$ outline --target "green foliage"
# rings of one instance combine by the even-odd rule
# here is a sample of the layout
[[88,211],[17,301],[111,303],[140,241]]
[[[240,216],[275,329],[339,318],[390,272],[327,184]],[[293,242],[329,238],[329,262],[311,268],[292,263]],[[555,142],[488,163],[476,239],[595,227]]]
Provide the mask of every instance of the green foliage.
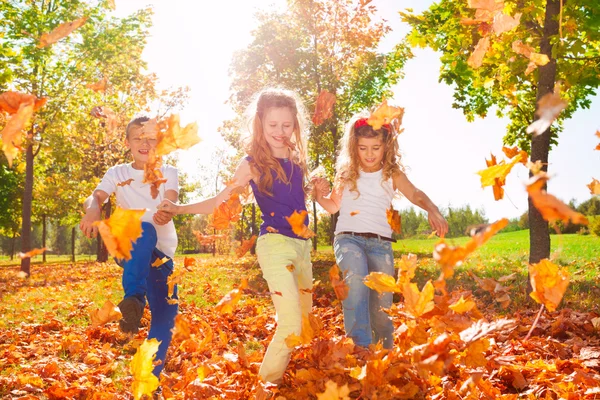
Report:
[[600,215],[600,197],[594,196],[589,199],[583,202],[578,206],[576,208],[577,211],[587,216],[595,216]]
[[600,236],[600,218],[599,216],[595,216],[591,218],[590,217],[589,232],[596,236]]
[[0,196],[0,233],[11,237],[13,232],[17,232],[20,225],[20,217],[22,202],[21,203],[22,194],[23,174],[19,172],[17,164],[10,170],[3,154],[0,157],[0,193],[2,193]]

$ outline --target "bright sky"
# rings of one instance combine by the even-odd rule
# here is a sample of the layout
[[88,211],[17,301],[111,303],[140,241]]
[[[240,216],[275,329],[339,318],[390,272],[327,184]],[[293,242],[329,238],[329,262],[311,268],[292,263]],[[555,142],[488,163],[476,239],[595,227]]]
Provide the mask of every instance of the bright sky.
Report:
[[[523,184],[528,174],[524,166],[518,165],[509,176],[505,188],[505,200],[494,201],[491,187],[482,190],[477,171],[485,168],[485,159],[492,152],[501,160],[502,141],[508,120],[491,116],[468,123],[460,110],[452,109],[452,89],[438,81],[440,63],[437,55],[431,50],[415,50],[415,57],[405,67],[405,77],[394,89],[395,96],[390,102],[405,108],[404,130],[399,140],[408,177],[440,207],[470,205],[476,208],[482,207],[490,220],[506,217],[516,217],[527,210],[527,200]],[[195,176],[201,168],[210,171],[216,163],[211,158],[216,148],[225,146],[217,131],[223,120],[233,115],[226,101],[229,95],[229,67],[234,51],[245,47],[251,40],[250,32],[256,24],[253,15],[256,10],[285,6],[286,0],[203,1],[191,0],[117,0],[117,16],[124,16],[152,2],[155,13],[153,29],[144,54],[149,70],[158,74],[162,86],[190,86],[192,99],[181,113],[182,123],[198,121],[203,142],[188,151],[180,153],[181,169]],[[595,134],[600,127],[600,96],[595,96],[590,110],[580,110],[566,123],[558,145],[550,154],[550,172],[555,176],[549,183],[549,192],[566,201],[573,199],[581,202],[591,198],[587,186],[593,178],[600,179],[600,151],[593,151],[599,141]],[[419,12],[434,2],[429,0],[374,0],[379,16],[387,20],[394,30],[381,43],[380,51],[389,51],[409,29],[400,19],[397,12],[407,7]],[[403,209],[411,204],[405,200],[399,204]]]

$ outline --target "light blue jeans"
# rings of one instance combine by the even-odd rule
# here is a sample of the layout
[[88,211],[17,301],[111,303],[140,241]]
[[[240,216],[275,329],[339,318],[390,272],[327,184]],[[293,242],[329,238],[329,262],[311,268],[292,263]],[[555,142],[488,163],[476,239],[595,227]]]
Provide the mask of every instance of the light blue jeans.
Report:
[[382,309],[391,307],[393,297],[392,293],[386,293],[380,294],[364,285],[364,279],[370,272],[380,272],[394,276],[394,270],[393,255],[391,242],[381,240],[377,238],[368,238],[346,234],[336,235],[334,242],[334,250],[337,263],[349,288],[348,297],[342,302],[346,335],[352,338],[356,345],[366,347],[373,343],[382,342],[384,348],[389,349],[393,347],[393,324],[389,316]]

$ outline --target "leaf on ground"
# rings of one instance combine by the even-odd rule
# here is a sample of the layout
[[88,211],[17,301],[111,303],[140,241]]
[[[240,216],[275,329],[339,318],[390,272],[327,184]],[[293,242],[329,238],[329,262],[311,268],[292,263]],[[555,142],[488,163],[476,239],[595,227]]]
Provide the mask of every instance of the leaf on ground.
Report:
[[238,288],[232,290],[223,297],[215,306],[216,311],[222,314],[232,313],[234,308],[242,297],[243,291],[245,289],[248,287],[248,283],[247,279],[243,279]]
[[317,400],[350,400],[349,394],[351,394],[347,384],[346,384],[338,388],[338,384],[330,380],[325,383],[325,392],[321,393],[317,393]]
[[2,149],[8,161],[9,167],[12,167],[12,163],[15,157],[17,156],[22,144],[23,139],[22,136],[22,131],[29,122],[33,115],[34,103],[24,103],[19,106],[18,111],[9,119],[0,134],[2,141]]
[[90,312],[91,326],[93,328],[104,325],[109,322],[120,320],[122,316],[119,308],[114,305],[110,300],[106,300],[102,308],[94,310]]
[[254,245],[257,239],[257,235],[253,235],[250,239],[247,240],[243,240],[241,245],[235,250],[236,256],[239,258],[243,257]]
[[457,313],[462,314],[472,310],[475,306],[475,302],[471,300],[467,300],[461,295],[460,299],[458,300],[454,303],[448,306],[450,309]]
[[152,372],[154,368],[153,361],[159,348],[160,342],[153,338],[149,340],[145,340],[139,347],[130,364],[130,370],[133,376],[132,389],[133,395],[135,400],[141,399],[143,395],[146,395],[152,399],[154,391],[159,387],[159,380]]
[[336,100],[336,96],[326,90],[322,90],[319,94],[317,98],[315,106],[315,111],[312,120],[314,125],[317,126],[321,125],[324,121],[330,118],[333,114],[333,108],[335,104]]
[[557,84],[553,93],[549,93],[543,96],[539,101],[537,106],[536,115],[539,118],[527,127],[526,132],[531,134],[538,135],[542,134],[547,130],[562,111],[567,107],[568,103],[560,97],[560,84]]
[[341,279],[340,275],[341,271],[335,263],[329,271],[329,275],[331,283],[337,298],[341,301],[345,300],[347,297],[349,292],[349,288],[345,281],[345,279]]
[[560,268],[547,259],[543,259],[538,264],[529,264],[529,270],[530,280],[533,290],[530,295],[535,301],[546,306],[550,312],[554,312],[560,303],[569,284],[570,279],[568,271],[564,268]]
[[387,221],[391,228],[394,233],[400,234],[401,232],[401,216],[398,211],[391,208],[390,208],[385,211],[387,212],[386,213]]
[[559,220],[566,224],[570,221],[576,224],[580,224],[587,225],[590,221],[582,214],[573,210],[567,205],[553,195],[547,193],[543,188],[548,179],[548,175],[542,172],[531,178],[530,182],[527,186],[527,191],[535,207],[546,221],[553,223]]
[[59,25],[49,33],[45,33],[41,35],[37,48],[43,48],[55,43],[67,36],[80,27],[87,21],[88,17],[86,16],[70,22],[66,22]]
[[48,250],[45,246],[44,248],[36,248],[25,253],[20,252],[18,253],[18,257],[21,259],[30,258],[39,255],[43,254],[44,252]]
[[309,229],[305,222],[307,214],[307,210],[301,210],[300,212],[296,211],[291,215],[285,217],[292,229],[293,233],[300,237],[307,239],[314,237],[315,235],[313,231]]
[[108,219],[94,222],[94,225],[98,227],[98,230],[106,246],[109,253],[115,258],[129,260],[131,257],[131,251],[134,243],[142,234],[142,224],[141,217],[145,214],[146,210],[127,210],[117,207],[116,209]]

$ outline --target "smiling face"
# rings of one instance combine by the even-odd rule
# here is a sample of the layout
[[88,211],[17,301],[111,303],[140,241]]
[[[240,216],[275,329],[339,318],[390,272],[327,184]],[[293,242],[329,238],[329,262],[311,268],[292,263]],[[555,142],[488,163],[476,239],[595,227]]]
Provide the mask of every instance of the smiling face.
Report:
[[129,128],[127,137],[125,141],[126,146],[130,149],[134,162],[133,167],[137,169],[143,169],[144,165],[147,163],[150,150],[156,147],[157,143],[156,135],[151,135],[143,132],[143,126],[139,125],[134,125]]
[[368,137],[359,137],[357,144],[357,153],[361,168],[364,172],[375,172],[381,169],[385,151],[385,145],[380,135],[379,136],[367,138]]
[[287,158],[289,155],[289,146],[285,143],[290,141],[294,131],[295,123],[295,117],[291,109],[287,107],[273,107],[266,110],[262,119],[263,134],[273,156],[279,158]]

